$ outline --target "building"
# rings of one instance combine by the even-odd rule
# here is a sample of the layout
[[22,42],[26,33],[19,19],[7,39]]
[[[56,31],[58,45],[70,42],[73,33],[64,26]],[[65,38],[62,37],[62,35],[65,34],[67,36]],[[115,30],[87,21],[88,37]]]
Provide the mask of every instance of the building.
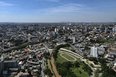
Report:
[[91,51],[90,55],[94,57],[98,57],[98,48],[96,47],[91,47]]
[[116,32],[116,25],[112,30],[115,34]]
[[63,30],[65,30],[65,26],[63,26]]
[[97,47],[98,52],[99,56],[104,56],[105,52],[105,48],[101,47]]
[[19,77],[29,77],[29,73],[21,73],[20,72]]
[[88,28],[89,27],[85,26],[85,30],[83,31],[88,32]]
[[28,34],[28,42],[30,42],[30,38],[31,36],[32,35]]
[[54,32],[57,32],[57,28],[55,28]]
[[73,41],[74,44],[76,40],[75,41],[75,37],[72,37]]
[[4,70],[4,64],[3,57],[0,56],[1,57],[0,60],[0,73],[1,75],[3,68]]
[[105,31],[107,34],[108,30],[107,27],[105,27]]
[[17,60],[7,60],[9,61],[4,61],[4,67],[7,68],[17,68],[18,67],[18,63]]

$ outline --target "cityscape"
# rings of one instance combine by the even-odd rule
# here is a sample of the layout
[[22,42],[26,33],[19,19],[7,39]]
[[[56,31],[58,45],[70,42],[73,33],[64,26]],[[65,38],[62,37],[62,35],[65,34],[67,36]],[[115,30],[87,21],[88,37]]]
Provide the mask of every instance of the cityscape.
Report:
[[0,26],[0,56],[0,73],[1,77],[7,76],[10,77],[40,77],[68,77],[66,76],[73,77],[107,77],[107,75],[110,77],[116,76],[115,72],[116,70],[116,23],[1,23]]
[[0,0],[0,77],[116,77],[116,8],[116,1],[112,0],[61,0],[6,0]]

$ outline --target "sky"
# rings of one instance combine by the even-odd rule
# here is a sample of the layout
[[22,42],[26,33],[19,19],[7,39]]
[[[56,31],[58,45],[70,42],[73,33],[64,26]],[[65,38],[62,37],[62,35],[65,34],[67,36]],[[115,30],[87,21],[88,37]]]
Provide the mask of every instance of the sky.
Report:
[[116,0],[0,0],[0,22],[116,22]]

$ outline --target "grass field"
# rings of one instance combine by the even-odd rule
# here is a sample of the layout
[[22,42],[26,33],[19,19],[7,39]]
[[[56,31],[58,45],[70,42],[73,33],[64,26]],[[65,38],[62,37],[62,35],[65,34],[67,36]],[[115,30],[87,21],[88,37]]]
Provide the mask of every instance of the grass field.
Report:
[[63,48],[69,50],[73,48],[70,47],[65,47]]
[[65,49],[70,50],[75,50],[70,46],[66,47],[62,47]]
[[69,60],[75,60],[73,57],[69,56],[70,54],[68,56],[67,52],[66,54],[62,54],[62,56],[63,56]]
[[[83,64],[82,64],[83,62],[82,62],[77,58],[74,55],[71,55],[72,57],[71,58],[73,57],[77,59],[78,62],[80,63],[80,67],[77,68],[72,68],[72,67],[70,68],[72,70],[72,72],[74,72],[77,77],[89,77],[88,73],[81,68],[83,67]],[[63,63],[63,62],[67,62],[67,60],[63,58],[60,55],[61,53],[58,53],[58,55],[57,55],[57,60],[54,62]],[[68,53],[62,52],[64,57],[64,53],[66,54],[68,54]],[[65,55],[65,57],[67,57],[67,55]],[[70,55],[70,54],[69,54]],[[69,56],[68,57],[69,57]],[[81,72],[81,73],[80,73]]]
[[[82,66],[81,64],[79,68],[70,68],[76,75],[78,77],[88,77],[90,76],[86,73],[88,72],[83,71]],[[81,72],[81,73],[80,74],[80,72]]]
[[66,62],[68,61],[59,55],[62,53],[58,53],[56,62],[61,63]]

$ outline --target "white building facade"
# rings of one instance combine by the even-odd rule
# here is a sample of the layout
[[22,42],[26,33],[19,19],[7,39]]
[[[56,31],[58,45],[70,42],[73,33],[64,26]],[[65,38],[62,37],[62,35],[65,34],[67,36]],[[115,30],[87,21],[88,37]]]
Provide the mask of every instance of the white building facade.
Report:
[[91,47],[91,51],[90,55],[94,57],[98,57],[98,51],[97,47]]

